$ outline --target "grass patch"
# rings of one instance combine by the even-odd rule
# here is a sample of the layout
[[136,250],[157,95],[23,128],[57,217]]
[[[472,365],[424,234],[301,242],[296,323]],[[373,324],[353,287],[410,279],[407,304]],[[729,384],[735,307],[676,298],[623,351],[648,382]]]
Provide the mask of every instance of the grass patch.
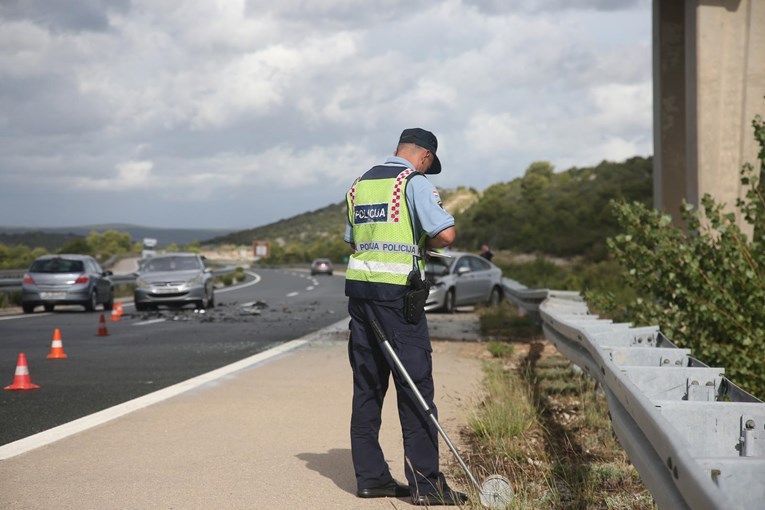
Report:
[[541,327],[536,323],[526,314],[522,312],[514,305],[508,301],[503,301],[498,306],[484,307],[480,307],[478,310],[480,325],[480,330],[482,335],[492,337],[503,337],[507,339],[528,339],[541,336]]
[[[479,480],[492,473],[502,474],[511,482],[515,496],[509,508],[516,510],[546,509],[655,510],[656,506],[614,436],[604,394],[596,381],[580,371],[561,355],[541,336],[513,342],[509,335],[494,337],[487,345],[492,357],[485,364],[485,397],[470,420],[466,436],[472,447],[466,459]],[[488,309],[493,324],[513,324],[510,320],[503,323],[494,310]],[[471,502],[463,508],[475,509],[481,508],[477,494],[473,494]],[[470,485],[456,466],[454,473],[465,485]]]
[[488,346],[488,350],[493,357],[498,358],[502,358],[511,356],[514,352],[514,346],[510,343],[495,341],[490,341]]
[[497,363],[489,363],[485,366],[487,395],[479,409],[469,421],[473,434],[506,451],[513,448],[511,444],[516,438],[521,437],[534,425],[536,415],[525,385],[520,382],[518,374],[514,371],[506,369]]
[[221,285],[225,287],[233,285],[245,281],[246,278],[243,267],[237,267],[234,272],[221,275],[215,277],[215,281]]

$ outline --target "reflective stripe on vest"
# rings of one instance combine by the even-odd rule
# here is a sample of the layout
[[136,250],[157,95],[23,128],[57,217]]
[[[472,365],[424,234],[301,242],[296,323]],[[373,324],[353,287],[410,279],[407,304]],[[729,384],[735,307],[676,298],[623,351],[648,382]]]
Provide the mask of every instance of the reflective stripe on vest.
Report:
[[422,250],[420,246],[414,244],[404,243],[397,243],[372,241],[356,244],[356,252],[368,252],[372,251],[394,253],[405,253],[415,256],[422,257]]
[[350,258],[348,266],[348,270],[354,271],[353,270],[369,272],[388,273],[407,276],[412,270],[412,264],[396,263],[392,263],[367,260],[369,261],[361,260],[354,258]]

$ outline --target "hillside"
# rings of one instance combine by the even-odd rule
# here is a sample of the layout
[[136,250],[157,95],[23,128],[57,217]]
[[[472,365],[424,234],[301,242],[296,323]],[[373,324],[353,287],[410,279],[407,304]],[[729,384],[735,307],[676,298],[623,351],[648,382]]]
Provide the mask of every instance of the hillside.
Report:
[[652,202],[652,158],[633,157],[621,163],[603,162],[593,167],[573,168],[557,173],[548,162],[537,162],[530,165],[523,176],[512,181],[493,185],[482,192],[481,199],[455,217],[458,227],[458,244],[466,249],[476,250],[485,242],[494,248],[523,253],[540,253],[564,257],[584,255],[594,259],[602,259],[606,254],[605,240],[619,232],[619,226],[609,207],[609,200],[616,199],[641,202],[650,206]]
[[466,188],[461,186],[454,190],[447,190],[439,189],[439,193],[441,197],[444,208],[446,210],[453,215],[460,213],[464,211],[480,200],[481,193],[472,188]]
[[27,231],[25,232],[0,232],[0,245],[11,246],[25,246],[31,249],[38,248],[42,248],[47,252],[55,252],[70,242],[83,237],[72,233],[54,233],[39,231]]
[[339,202],[313,211],[307,212],[263,226],[231,233],[206,240],[203,244],[210,245],[230,244],[251,246],[254,240],[266,240],[279,244],[301,243],[307,245],[319,240],[334,237],[342,237],[344,230],[344,219],[346,215],[346,207],[344,202]]
[[[321,240],[342,238],[345,229],[346,207],[345,202],[340,202],[316,210],[304,213],[263,226],[236,232],[223,236],[215,237],[204,242],[208,245],[233,244],[250,246],[254,240],[267,240],[280,245],[299,243],[306,246]],[[480,195],[476,190],[460,187],[455,190],[439,190],[445,209],[453,214],[460,212],[471,206],[479,200]]]
[[[573,168],[558,173],[548,162],[536,162],[529,166],[523,177],[493,185],[481,192],[465,187],[449,190],[439,190],[446,210],[455,215],[458,230],[456,248],[475,251],[485,242],[494,248],[524,253],[541,253],[563,257],[584,255],[596,260],[605,256],[605,239],[617,233],[618,227],[608,205],[610,199],[622,199],[650,204],[652,197],[652,158],[635,157],[619,163],[605,161],[593,167]],[[281,261],[307,261],[320,256],[340,260],[350,252],[342,241],[346,211],[345,203],[340,202],[267,225],[210,239],[204,244],[213,245],[225,244],[251,246],[254,240],[271,241],[273,259]]]

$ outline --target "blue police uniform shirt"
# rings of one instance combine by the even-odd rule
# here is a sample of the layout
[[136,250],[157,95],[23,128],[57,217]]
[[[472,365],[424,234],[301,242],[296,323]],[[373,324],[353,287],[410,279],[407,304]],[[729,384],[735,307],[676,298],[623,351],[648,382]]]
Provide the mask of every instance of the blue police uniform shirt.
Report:
[[[415,210],[415,239],[419,238],[422,232],[426,232],[428,236],[432,238],[445,229],[454,226],[454,219],[448,212],[443,209],[438,191],[430,181],[424,175],[411,177],[406,187],[406,198],[410,213]],[[406,159],[395,156],[389,156],[383,165],[390,166],[400,166],[414,169],[413,165]],[[346,220],[344,240],[349,243],[353,243],[353,231],[349,220]]]

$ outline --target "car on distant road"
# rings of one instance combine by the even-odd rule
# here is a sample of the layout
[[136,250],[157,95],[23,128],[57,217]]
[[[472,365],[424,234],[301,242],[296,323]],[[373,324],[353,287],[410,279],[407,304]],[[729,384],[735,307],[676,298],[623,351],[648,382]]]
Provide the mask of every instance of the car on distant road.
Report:
[[429,257],[425,264],[425,275],[431,285],[425,308],[426,311],[441,310],[452,314],[457,306],[484,304],[498,304],[503,298],[502,275],[501,269],[482,257],[470,253],[460,252],[445,252],[442,257],[433,256]]
[[332,275],[333,273],[333,267],[332,263],[329,259],[323,258],[312,260],[311,269],[311,275],[323,274]]
[[83,305],[86,311],[94,311],[98,305],[103,305],[104,310],[112,310],[114,301],[114,290],[111,271],[104,271],[95,259],[91,256],[75,254],[43,255],[33,262],[22,280],[22,308],[24,313],[32,313],[37,306],[43,306],[46,312],[52,312],[57,305]]
[[160,254],[143,260],[139,264],[139,270],[136,274],[136,282],[134,294],[134,303],[137,311],[155,309],[159,306],[180,307],[192,305],[200,309],[211,308],[215,306],[214,288],[214,279],[211,269],[206,267],[203,257],[195,253],[187,252]]

